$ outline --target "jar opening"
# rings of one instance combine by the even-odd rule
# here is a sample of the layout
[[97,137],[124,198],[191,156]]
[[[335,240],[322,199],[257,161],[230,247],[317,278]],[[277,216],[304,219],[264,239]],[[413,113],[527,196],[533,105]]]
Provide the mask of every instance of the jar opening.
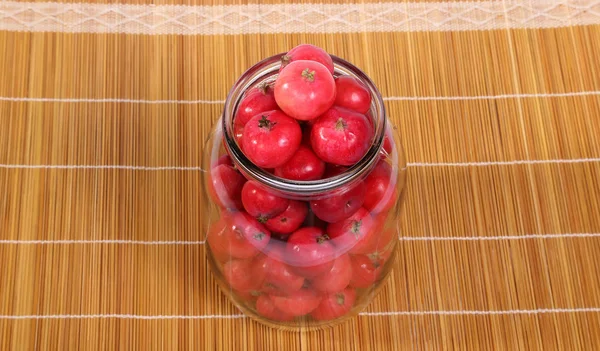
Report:
[[234,136],[234,117],[238,107],[246,91],[257,84],[263,82],[270,82],[276,79],[281,65],[281,58],[286,53],[282,53],[265,59],[250,68],[239,78],[230,91],[225,102],[221,121],[220,130],[223,134],[225,147],[230,155],[235,166],[248,177],[271,189],[287,195],[316,196],[327,193],[360,180],[376,165],[383,143],[386,127],[386,114],[383,100],[377,88],[370,78],[358,68],[350,63],[331,54],[335,70],[334,76],[347,75],[357,78],[367,87],[372,97],[369,113],[374,129],[374,135],[369,148],[362,159],[342,173],[328,178],[310,181],[299,181],[280,178],[268,172],[253,164],[243,153]]

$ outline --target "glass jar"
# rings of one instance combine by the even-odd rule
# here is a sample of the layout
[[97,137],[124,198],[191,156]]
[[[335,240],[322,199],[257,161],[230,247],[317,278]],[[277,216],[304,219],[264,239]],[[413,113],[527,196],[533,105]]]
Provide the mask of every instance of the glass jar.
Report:
[[[381,95],[371,80],[358,68],[346,61],[332,55],[336,76],[349,75],[361,81],[371,93],[371,107],[366,116],[371,119],[374,133],[369,149],[361,160],[347,169],[333,167],[326,179],[307,181],[297,181],[280,178],[250,162],[238,144],[234,119],[237,107],[247,91],[261,83],[271,83],[276,79],[280,66],[281,54],[263,60],[246,71],[233,86],[226,99],[222,116],[213,127],[203,149],[203,182],[204,210],[202,215],[206,225],[206,251],[210,269],[223,292],[246,315],[270,326],[288,330],[311,329],[334,325],[356,315],[370,303],[391,272],[397,249],[398,221],[405,186],[406,170],[405,156],[397,134],[387,118]],[[240,191],[249,186],[265,195],[285,200],[285,214],[271,219],[250,216],[245,210]],[[304,230],[302,241],[286,242],[290,234]]]

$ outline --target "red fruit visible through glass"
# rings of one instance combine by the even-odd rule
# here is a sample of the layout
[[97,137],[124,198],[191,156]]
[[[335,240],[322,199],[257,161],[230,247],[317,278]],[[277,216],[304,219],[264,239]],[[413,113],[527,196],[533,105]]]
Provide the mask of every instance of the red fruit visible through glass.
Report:
[[226,281],[229,283],[230,287],[241,292],[258,292],[266,276],[266,272],[254,269],[254,259],[249,259],[247,260],[232,260],[223,265],[222,271]]
[[218,165],[225,165],[232,166],[233,168],[233,164],[231,158],[228,154],[224,154],[226,155],[223,155],[217,159],[216,163],[213,164],[213,168]]
[[383,138],[383,150],[389,155],[393,154],[392,153],[392,137],[387,132]]
[[304,181],[316,180],[321,179],[325,171],[325,163],[319,158],[315,154],[310,148],[303,145],[301,145],[289,161],[280,167],[275,169],[275,175],[281,178]]
[[253,163],[259,167],[266,168],[275,168],[280,166],[287,162],[294,154],[300,145],[302,138],[302,132],[300,126],[297,121],[282,112],[278,110],[274,110],[259,114],[250,119],[244,127],[242,139],[242,149],[248,159]]
[[286,260],[297,274],[310,278],[330,271],[333,265],[335,257],[335,253],[333,245],[329,242],[329,238],[322,229],[315,227],[304,227],[294,232],[288,239],[286,249]]
[[338,222],[347,218],[354,214],[363,204],[366,191],[366,187],[362,181],[357,184],[352,186],[349,191],[335,193],[321,199],[311,201],[310,204],[312,212],[318,217],[324,221],[331,223]]
[[371,95],[366,86],[354,77],[342,75],[336,78],[336,96],[335,105],[349,109],[360,113],[365,114],[369,111],[371,103]]
[[367,255],[367,256],[372,262],[376,262],[381,266],[385,264],[390,258],[393,251],[393,247],[388,247],[390,248],[385,248],[377,249]]
[[314,310],[319,305],[321,298],[314,290],[303,289],[288,296],[272,296],[271,298],[275,307],[285,313],[294,316],[302,316],[307,314]]
[[311,312],[311,316],[316,320],[332,320],[343,316],[350,312],[356,299],[356,292],[351,287],[337,292],[329,294],[324,297],[317,308]]
[[299,120],[310,120],[319,116],[329,109],[333,105],[336,96],[335,83],[333,77],[326,67],[316,61],[299,60],[291,63],[282,70],[275,82],[275,98],[280,109],[290,116]]
[[306,60],[315,61],[320,63],[326,67],[331,74],[335,73],[334,72],[334,66],[333,61],[330,55],[323,49],[319,47],[309,44],[301,44],[288,51],[281,59],[281,66],[280,71],[284,69],[288,64],[294,61],[301,60]]
[[396,238],[396,232],[392,229],[385,229],[386,214],[381,214],[373,218],[374,222],[372,230],[368,233],[364,239],[351,250],[351,253],[356,254],[366,254],[386,249],[391,242]]
[[257,219],[261,223],[265,223],[270,219],[283,213],[288,207],[290,200],[273,194],[269,191],[254,181],[248,181],[243,187],[241,194],[241,198],[244,208],[249,214]]
[[387,128],[384,138],[383,145],[383,149],[389,156],[392,152],[393,148],[393,139],[392,135],[391,130],[388,125],[388,130]]
[[212,168],[210,176],[209,193],[212,199],[220,206],[224,208],[239,210],[243,208],[241,197],[241,192],[246,180],[240,173],[231,166],[226,164],[218,164],[216,167]]
[[311,143],[313,151],[323,160],[328,163],[339,165],[350,166],[355,164],[363,158],[370,146],[373,135],[373,128],[365,115],[340,107],[334,106],[319,118],[314,124],[311,129]]
[[373,260],[365,255],[352,256],[351,264],[352,270],[352,277],[349,285],[356,288],[368,288],[372,286],[380,276],[382,268],[382,261],[378,259]]
[[266,318],[276,321],[291,321],[294,317],[293,315],[285,313],[280,310],[276,308],[271,298],[267,295],[263,295],[259,296],[256,302],[256,307],[257,313]]
[[237,212],[232,215],[224,214],[222,218],[211,227],[207,237],[207,241],[215,256],[221,261],[223,257],[228,257],[242,259],[247,259],[255,256],[266,247],[270,239],[270,232],[253,218],[242,212]]
[[266,294],[279,296],[288,295],[298,291],[301,289],[305,282],[306,279],[294,273],[288,265],[283,262],[283,257],[279,248],[274,248],[264,256],[260,256],[256,261],[254,269],[257,272],[256,275],[259,280],[262,276],[264,278],[261,283],[260,290]]
[[273,232],[276,232],[280,234],[290,234],[299,228],[305,219],[308,213],[308,205],[304,202],[294,200],[290,200],[287,209],[280,214],[268,220],[265,224],[266,227]]
[[334,245],[335,245],[339,252],[348,252],[353,254],[360,253],[366,253],[366,250],[370,244],[371,236],[378,235],[373,229],[375,223],[370,213],[365,208],[361,208],[347,219],[337,222],[329,224],[327,231]]
[[397,196],[396,184],[392,180],[392,167],[384,160],[380,160],[376,166],[364,181],[368,190],[366,194],[363,206],[365,208],[373,213],[385,212],[391,209],[395,204]]
[[245,95],[239,105],[235,116],[234,123],[237,125],[243,126],[253,117],[260,113],[278,109],[277,103],[275,101],[273,87],[264,82],[249,90]]
[[352,275],[352,271],[350,258],[348,254],[345,254],[338,257],[335,261],[330,271],[318,276],[311,281],[311,287],[319,291],[331,293],[340,291],[348,286]]

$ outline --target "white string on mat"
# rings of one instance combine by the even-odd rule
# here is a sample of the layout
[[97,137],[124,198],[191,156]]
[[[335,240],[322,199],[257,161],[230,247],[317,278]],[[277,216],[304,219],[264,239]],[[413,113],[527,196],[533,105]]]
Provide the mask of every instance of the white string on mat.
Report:
[[585,163],[592,163],[599,162],[600,158],[580,158],[576,159],[561,159],[539,160],[524,160],[504,161],[470,162],[440,163],[427,163],[419,162],[406,164],[410,167],[474,167],[497,166],[520,165],[554,164],[562,164]]
[[225,100],[159,100],[135,99],[111,98],[47,98],[25,97],[10,97],[0,96],[0,101],[27,102],[55,102],[78,103],[124,103],[147,104],[221,104],[225,103]]
[[[188,167],[176,166],[139,166],[117,165],[36,165],[14,164],[0,164],[0,169],[55,169],[78,170],[120,170],[143,171],[198,171],[207,172],[202,167],[192,166]],[[475,167],[498,166],[523,165],[556,164],[564,164],[593,163],[600,162],[600,157],[598,158],[562,159],[540,160],[525,160],[503,161],[462,162],[447,163],[445,162],[434,163],[420,162],[407,163],[407,167],[417,168],[430,167]]]
[[[0,240],[0,245],[95,245],[143,245],[152,246],[161,245],[170,246],[187,245],[191,246],[198,245],[204,245],[206,241],[154,241],[132,240],[114,240],[109,239],[105,240]],[[447,236],[435,237],[430,236],[416,237],[415,236],[409,237],[399,236],[399,241],[496,241],[522,240],[545,239],[560,239],[593,238],[600,237],[600,233],[566,233],[564,234],[537,234],[515,235],[491,236],[483,236],[451,237]]]
[[423,97],[416,96],[412,97],[408,96],[400,96],[396,97],[392,96],[382,98],[386,101],[444,101],[448,100],[452,101],[471,100],[492,100],[507,99],[530,98],[545,98],[568,97],[593,96],[600,95],[600,91],[584,91],[580,92],[556,93],[533,93],[511,94],[490,95],[474,96],[421,96]]
[[12,164],[0,164],[0,168],[11,169],[71,169],[73,170],[78,169],[91,170],[98,169],[121,170],[146,171],[206,171],[200,167],[165,166],[139,166],[117,165],[34,165]]
[[113,245],[145,245],[149,246],[164,245],[171,245],[175,246],[182,245],[187,245],[191,246],[196,245],[204,245],[206,241],[183,241],[179,240],[175,241],[154,241],[132,240],[112,240],[109,239],[105,240],[0,240],[0,244],[11,245],[97,245],[102,244]]
[[[551,314],[578,313],[600,313],[600,307],[586,307],[582,308],[562,308],[510,310],[459,310],[451,311],[447,310],[427,311],[395,311],[373,312],[362,312],[358,316],[369,317],[396,316],[423,316],[434,315],[445,316],[478,315],[482,316],[491,315],[528,315]],[[244,314],[220,315],[147,315],[125,314],[63,314],[61,315],[0,315],[0,319],[16,320],[27,319],[123,319],[146,320],[163,320],[176,319],[180,320],[211,319],[240,319],[247,318]]]
[[589,307],[587,308],[563,308],[541,309],[515,310],[468,310],[446,311],[442,310],[438,311],[400,311],[378,312],[364,312],[359,315],[363,316],[415,316],[438,315],[517,315],[526,314],[526,315],[549,314],[572,313],[600,313],[600,307]]
[[64,315],[0,315],[0,319],[14,319],[18,320],[23,319],[126,319],[149,320],[187,319],[231,319],[246,318],[246,316],[241,314],[227,315],[148,315],[122,314],[99,314],[73,315],[66,314]]
[[[512,94],[489,95],[473,96],[395,96],[383,97],[383,101],[458,101],[508,99],[531,98],[546,98],[569,97],[594,96],[600,95],[600,91],[583,91],[581,92],[551,93],[534,93]],[[25,102],[54,102],[77,103],[122,103],[145,104],[223,104],[226,100],[158,100],[136,99],[106,98],[50,98],[28,97],[12,97],[0,96],[0,101]]]
[[545,239],[559,239],[582,238],[591,238],[600,237],[600,233],[569,233],[567,234],[537,234],[515,235],[487,236],[447,237],[434,237],[430,236],[424,237],[407,237],[399,236],[399,241],[499,241],[522,240]]

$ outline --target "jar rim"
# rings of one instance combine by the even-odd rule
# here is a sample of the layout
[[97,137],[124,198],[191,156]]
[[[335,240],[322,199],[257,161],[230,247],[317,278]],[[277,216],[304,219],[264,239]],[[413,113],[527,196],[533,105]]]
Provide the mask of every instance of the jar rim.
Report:
[[371,107],[369,111],[374,128],[374,135],[368,150],[359,161],[338,175],[318,180],[304,181],[291,180],[275,176],[252,163],[243,153],[234,136],[234,116],[245,92],[259,82],[277,75],[281,65],[281,57],[287,53],[280,53],[264,59],[251,67],[242,74],[234,84],[226,98],[220,126],[225,140],[224,144],[234,164],[242,173],[266,187],[284,194],[291,195],[313,196],[330,192],[353,183],[363,178],[376,164],[383,145],[387,122],[385,106],[381,94],[369,76],[353,64],[335,55],[331,55],[334,66],[335,75],[348,75],[358,79],[364,84],[371,94]]

